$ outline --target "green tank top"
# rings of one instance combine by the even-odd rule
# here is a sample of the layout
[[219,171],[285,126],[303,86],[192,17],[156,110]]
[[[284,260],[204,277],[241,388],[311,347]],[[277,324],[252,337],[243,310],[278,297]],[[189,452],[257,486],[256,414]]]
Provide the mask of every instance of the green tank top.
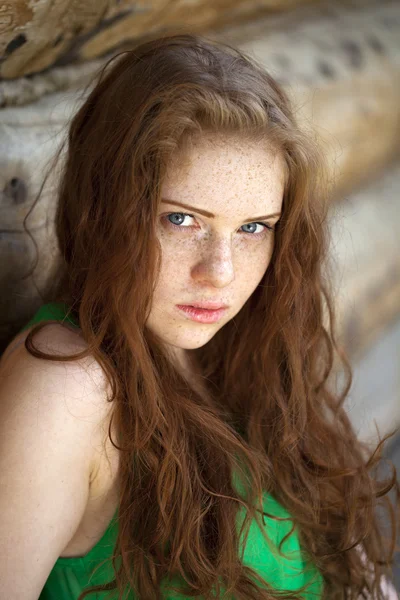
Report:
[[[301,550],[297,528],[282,545],[280,555],[276,548],[291,528],[292,521],[277,521],[265,516],[264,521],[269,537],[273,543],[273,549],[268,545],[262,535],[258,523],[253,519],[243,555],[243,564],[252,568],[276,589],[296,590],[306,583],[310,584],[303,596],[307,600],[316,600],[322,597],[323,577],[313,564],[307,562]],[[118,527],[118,509],[99,542],[85,556],[72,558],[58,557],[42,590],[39,600],[76,600],[81,592],[93,585],[103,584],[114,579],[111,557],[116,542]],[[67,306],[62,303],[50,303],[42,306],[22,330],[26,329],[37,322],[49,320],[63,321],[77,327],[77,322],[67,314]],[[291,517],[286,509],[269,494],[263,493],[263,510],[278,517]],[[162,583],[162,595],[165,600],[184,600],[184,596],[170,590]],[[88,595],[88,600],[92,598],[100,599],[112,598],[109,592]],[[244,516],[244,506],[238,509],[237,526],[241,526]],[[183,580],[171,579],[172,585],[184,584]],[[128,600],[137,600],[131,591]],[[239,546],[243,552],[243,537]]]

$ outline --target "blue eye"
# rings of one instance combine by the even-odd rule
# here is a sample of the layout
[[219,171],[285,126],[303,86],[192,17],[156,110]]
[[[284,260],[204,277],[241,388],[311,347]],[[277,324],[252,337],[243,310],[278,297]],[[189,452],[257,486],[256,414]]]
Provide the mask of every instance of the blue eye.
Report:
[[181,228],[188,228],[187,226],[185,227],[181,227],[182,223],[183,222],[177,223],[172,223],[169,219],[172,216],[178,215],[180,219],[182,219],[184,220],[186,216],[193,218],[194,218],[194,216],[189,214],[174,212],[176,213],[170,213],[166,215],[166,217],[168,220],[167,223],[176,227]]
[[[259,222],[255,222],[253,223],[247,223],[241,227],[260,225],[261,225],[268,230],[273,231],[274,229],[275,228],[265,223]],[[263,235],[265,234],[265,228],[264,231],[259,233],[247,232],[243,232],[254,236]]]
[[[174,213],[168,213],[165,217],[167,226],[173,228],[182,230],[183,229],[192,229],[192,226],[182,226],[182,220],[180,224],[173,223],[169,220],[171,216],[175,215],[179,215],[180,219],[185,219],[185,217],[190,217],[194,219],[194,215],[185,213],[172,212]],[[257,237],[265,235],[269,231],[274,231],[275,227],[273,227],[265,223],[259,222],[261,223],[247,223],[241,227],[244,227],[254,225],[262,225],[265,229],[261,232],[257,233],[244,231],[243,233],[253,237]]]

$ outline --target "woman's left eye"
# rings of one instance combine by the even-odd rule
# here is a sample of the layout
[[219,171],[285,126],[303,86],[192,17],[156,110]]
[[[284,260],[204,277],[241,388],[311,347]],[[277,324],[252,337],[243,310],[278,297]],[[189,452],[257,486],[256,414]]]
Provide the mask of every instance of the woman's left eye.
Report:
[[[253,227],[257,225],[263,226],[263,231],[255,233],[254,231],[243,231],[243,233],[246,233],[251,236],[256,237],[265,235],[269,231],[274,231],[275,227],[272,226],[266,223],[259,222],[247,223],[241,227]],[[168,214],[164,216],[167,226],[177,229],[189,229],[193,226],[182,226],[182,223],[173,223],[168,219],[172,216],[179,215],[179,218],[191,217],[191,218],[195,219],[194,215],[185,213],[181,213],[173,212]]]

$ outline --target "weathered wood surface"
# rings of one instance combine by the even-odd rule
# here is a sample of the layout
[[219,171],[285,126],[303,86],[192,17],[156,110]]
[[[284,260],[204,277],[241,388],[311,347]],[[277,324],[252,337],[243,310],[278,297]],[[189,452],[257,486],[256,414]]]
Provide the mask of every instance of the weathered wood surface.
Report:
[[[49,108],[48,119],[44,122],[37,119],[37,115],[29,113],[29,107],[25,107],[18,123],[18,117],[7,119],[7,108],[2,114],[3,121],[0,126],[0,287],[0,311],[4,312],[0,319],[0,352],[4,346],[4,343],[31,311],[41,303],[36,288],[43,289],[52,272],[53,258],[57,249],[51,226],[47,228],[47,222],[51,223],[55,210],[54,193],[54,186],[57,179],[57,170],[53,173],[43,191],[43,196],[32,215],[28,217],[29,210],[41,185],[47,162],[56,151],[56,143],[60,141],[60,135],[55,132],[65,126],[65,115],[60,116],[54,107]],[[26,225],[39,247],[39,261],[33,277],[24,278],[30,269],[35,256],[35,244],[25,231],[23,223],[27,216]],[[50,100],[54,101],[53,97],[49,96],[42,99],[45,103]]]
[[[332,257],[335,263],[340,338],[353,356],[366,350],[400,312],[400,212],[398,208],[398,199],[400,191],[400,165],[398,164],[366,188],[343,198],[332,205]],[[0,134],[0,187],[2,191],[0,197],[0,254],[1,258],[0,285],[3,292],[0,297],[0,344],[4,346],[11,337],[29,318],[42,302],[31,278],[21,281],[35,255],[33,242],[24,231],[22,223],[40,187],[45,167],[65,131],[66,121],[77,106],[75,93],[70,92],[43,97],[35,106],[3,109],[1,113]],[[57,176],[56,172],[44,188],[41,201],[27,219],[27,226],[34,236],[39,248],[39,264],[34,273],[36,287],[44,289],[51,276],[57,249],[52,232]]]
[[338,318],[338,331],[343,345],[353,357],[360,358],[378,339],[384,331],[400,318],[400,238],[399,234],[400,222],[399,198],[400,194],[400,162],[390,168],[380,177],[368,186],[353,193],[331,206],[331,243],[330,262],[335,276],[336,303]]
[[0,10],[0,78],[5,79],[15,78],[47,69],[57,61],[66,64],[72,61],[85,61],[102,55],[120,46],[122,42],[143,36],[156,35],[166,29],[177,28],[194,31],[200,31],[234,22],[241,23],[259,13],[283,11],[313,0],[217,0],[112,0],[35,0],[19,0],[3,3]]

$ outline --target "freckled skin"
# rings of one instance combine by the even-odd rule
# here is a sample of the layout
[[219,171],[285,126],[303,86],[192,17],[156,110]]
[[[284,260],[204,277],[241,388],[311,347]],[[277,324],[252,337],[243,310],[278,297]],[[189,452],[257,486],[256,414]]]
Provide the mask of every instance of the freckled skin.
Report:
[[[207,218],[191,210],[170,204],[160,204],[157,220],[162,256],[160,277],[154,293],[153,303],[147,326],[161,337],[184,371],[186,362],[185,350],[202,347],[230,320],[239,312],[260,282],[270,262],[274,244],[274,232],[252,222],[244,226],[247,219],[282,211],[284,180],[283,158],[266,144],[252,143],[230,136],[215,136],[208,134],[194,143],[191,149],[185,153],[184,162],[179,155],[169,169],[161,189],[161,198],[175,200],[215,213],[215,218]],[[188,319],[174,305],[216,299],[230,306],[225,317],[213,324],[203,324]],[[273,227],[280,217],[276,216],[262,221]],[[182,213],[193,214],[195,218],[176,215],[167,218],[167,213]],[[180,228],[168,227],[169,222],[178,224]],[[254,232],[265,233],[255,237]]]

